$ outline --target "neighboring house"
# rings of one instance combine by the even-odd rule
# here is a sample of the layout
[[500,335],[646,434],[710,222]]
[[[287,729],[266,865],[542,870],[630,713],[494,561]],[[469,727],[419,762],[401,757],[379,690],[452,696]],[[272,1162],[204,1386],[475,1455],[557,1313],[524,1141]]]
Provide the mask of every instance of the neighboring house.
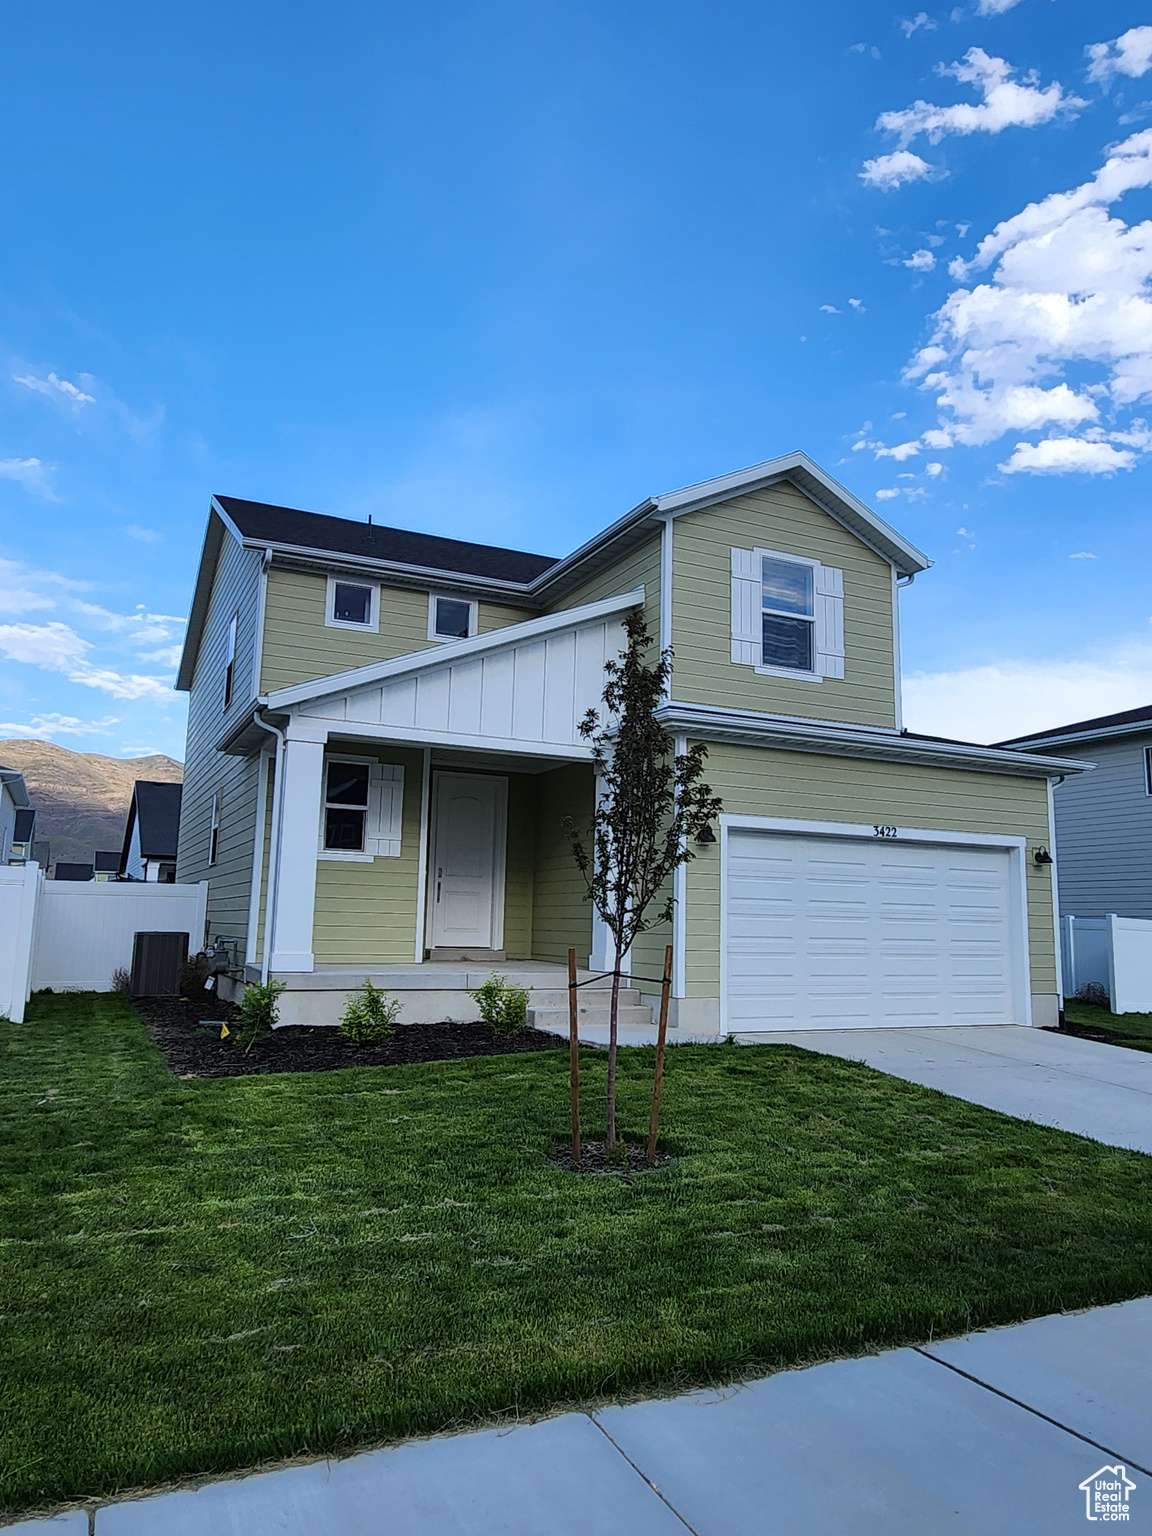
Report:
[[597,794],[593,766],[577,723],[602,694],[604,661],[620,651],[624,614],[643,605],[653,635],[676,652],[671,689],[658,714],[678,744],[708,743],[707,779],[725,804],[715,836],[674,879],[675,921],[641,938],[626,962],[637,977],[659,976],[664,944],[674,943],[674,1026],[702,1037],[756,1029],[1057,1021],[1059,1004],[1051,869],[1034,856],[1052,843],[1047,782],[1079,766],[1028,754],[917,736],[901,728],[897,588],[930,566],[926,556],[800,453],[644,502],[563,560],[218,496],[212,503],[177,686],[191,693],[178,879],[210,882],[209,935],[238,942],[248,977],[284,979],[283,1021],[331,1022],[366,974],[404,1000],[404,1019],[459,1017],[479,976],[503,967],[555,988],[571,944],[584,964],[603,969],[613,960],[573,862],[561,818],[587,823]]
[[98,882],[114,881],[118,878],[121,860],[121,852],[114,850],[109,851],[95,851],[93,859],[94,878]]
[[94,876],[94,867],[92,863],[59,861],[55,866],[53,873],[53,879],[60,881],[83,882],[93,881]]
[[29,812],[34,826],[34,815],[23,775],[17,770],[0,767],[0,865],[7,865],[10,861],[24,862],[29,855],[26,845],[29,839],[23,835],[28,825]]
[[1093,772],[1055,779],[1053,789],[1060,910],[1063,916],[1100,917],[1109,913],[1152,920],[1152,705],[1025,735],[999,745],[1033,754],[1056,754],[1096,766]]
[[122,851],[118,857],[118,870],[121,875],[131,880],[175,883],[180,823],[182,786],[175,782],[136,781],[126,824]]

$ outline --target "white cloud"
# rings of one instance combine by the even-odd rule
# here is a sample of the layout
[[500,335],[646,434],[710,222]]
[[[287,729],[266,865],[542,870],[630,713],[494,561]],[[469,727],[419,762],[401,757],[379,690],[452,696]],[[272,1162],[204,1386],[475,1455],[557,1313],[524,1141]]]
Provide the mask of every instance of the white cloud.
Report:
[[920,451],[920,443],[916,440],[912,440],[890,447],[875,445],[875,459],[889,458],[899,462],[904,462],[909,458],[917,455]]
[[939,476],[943,471],[944,467],[942,463],[938,462],[930,462],[925,467],[925,473],[930,477],[934,478]]
[[123,532],[133,539],[144,544],[154,545],[164,541],[164,535],[158,531],[133,524],[124,527]]
[[1092,179],[1069,191],[1050,195],[1001,223],[981,241],[972,261],[954,261],[948,270],[963,283],[991,267],[989,279],[955,289],[935,316],[936,331],[905,372],[934,395],[941,414],[939,426],[922,435],[926,447],[980,446],[1004,435],[1058,429],[1045,442],[1021,445],[1003,467],[1009,473],[1113,472],[1131,467],[1152,445],[1152,436],[1140,421],[1125,425],[1116,415],[1152,394],[1152,220],[1130,226],[1107,209],[1131,189],[1152,186],[1152,132],[1149,128],[1114,147]]
[[902,19],[899,23],[900,28],[906,38],[910,38],[914,33],[921,29],[928,31],[935,30],[937,26],[936,21],[930,18],[926,12],[922,11],[910,19]]
[[1082,551],[1070,554],[1068,558],[1076,560],[1096,560],[1098,557],[1093,553],[1085,551]]
[[1020,0],[978,0],[977,9],[977,14],[981,16],[991,16],[1003,14],[1020,3]]
[[961,103],[944,108],[918,99],[910,108],[882,113],[876,123],[877,130],[897,134],[901,150],[922,134],[935,144],[949,134],[967,135],[976,132],[998,133],[1009,127],[1034,127],[1051,121],[1058,115],[1072,115],[1087,104],[1075,95],[1066,95],[1057,81],[1040,90],[1031,75],[1022,82],[1013,79],[1017,71],[1003,59],[988,55],[982,48],[972,47],[962,61],[939,67],[939,73],[975,87],[983,98],[979,104]]
[[40,625],[21,623],[0,625],[0,654],[9,660],[63,674],[71,682],[96,689],[116,698],[128,700],[150,697],[170,699],[170,687],[163,679],[134,673],[124,674],[107,667],[97,667],[87,657],[93,646],[70,626],[58,620]]
[[842,312],[835,306],[830,304],[824,304],[820,306],[821,312],[832,314],[838,314]]
[[15,481],[27,490],[41,495],[48,499],[54,499],[48,481],[51,467],[44,465],[40,459],[35,457],[23,458],[13,458],[0,459],[0,478]]
[[1136,455],[1129,450],[1116,448],[1106,441],[1094,441],[1071,437],[1042,439],[1036,444],[1019,442],[1008,460],[997,466],[1002,473],[1061,474],[1076,472],[1099,475],[1110,475],[1119,470],[1130,470],[1136,462]]
[[878,489],[875,496],[878,501],[888,500],[896,498],[900,495],[900,489],[896,487]]
[[68,380],[59,378],[55,372],[49,372],[45,378],[40,378],[32,374],[24,375],[13,375],[13,381],[37,393],[53,398],[58,396],[75,406],[95,403],[95,397],[79,388]]
[[97,721],[85,722],[76,717],[61,715],[56,713],[34,714],[28,722],[0,722],[0,734],[31,739],[50,740],[58,736],[110,735],[110,727],[119,723],[118,717],[109,716]]
[[936,258],[932,251],[925,249],[920,249],[902,263],[912,271],[932,271],[936,265]]
[[865,161],[858,177],[866,184],[888,192],[908,183],[923,179],[932,173],[932,167],[918,155],[907,150],[898,151]]
[[858,298],[849,298],[847,302],[852,309],[859,313],[865,312],[865,307],[862,300]]
[[904,679],[904,722],[915,731],[982,742],[992,742],[1146,704],[1152,696],[1152,647],[1133,641],[1095,659],[1010,660],[961,670],[911,674]]
[[1089,80],[1100,84],[1107,90],[1116,74],[1139,79],[1152,67],[1152,26],[1143,25],[1131,28],[1112,41],[1088,45],[1084,51],[1091,62],[1086,75]]

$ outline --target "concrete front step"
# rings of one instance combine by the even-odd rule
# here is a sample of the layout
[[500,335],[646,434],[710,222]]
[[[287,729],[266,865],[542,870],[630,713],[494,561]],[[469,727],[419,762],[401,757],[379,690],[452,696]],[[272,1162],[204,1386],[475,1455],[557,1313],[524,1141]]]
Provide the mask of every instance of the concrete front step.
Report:
[[[567,1007],[538,1008],[530,1006],[528,1012],[528,1022],[532,1027],[566,1035],[569,1030],[569,1012]],[[652,1011],[649,1005],[621,1005],[618,1011],[618,1026],[621,1031],[647,1029],[652,1026]],[[578,1028],[582,1037],[588,1028],[608,1028],[610,1024],[610,1007],[588,1006],[581,1005],[578,1015]]]
[[[567,987],[533,987],[529,994],[529,1007],[535,1009],[553,1010],[562,1008],[566,1018],[569,1004]],[[610,988],[587,986],[577,990],[578,1006],[581,1012],[590,1007],[607,1011],[610,1006]],[[619,995],[620,1007],[641,1005],[641,996],[639,987],[621,987]]]

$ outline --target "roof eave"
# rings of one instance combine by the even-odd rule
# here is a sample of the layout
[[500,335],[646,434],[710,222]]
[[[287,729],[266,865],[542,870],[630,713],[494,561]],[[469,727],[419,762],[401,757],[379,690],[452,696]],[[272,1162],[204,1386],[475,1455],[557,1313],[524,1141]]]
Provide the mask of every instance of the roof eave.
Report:
[[1032,750],[1050,745],[1064,746],[1081,742],[1102,742],[1112,738],[1139,735],[1152,735],[1152,719],[1122,725],[1098,728],[1087,731],[1018,738],[1019,747],[1008,742],[998,744],[1002,749],[1015,752]]

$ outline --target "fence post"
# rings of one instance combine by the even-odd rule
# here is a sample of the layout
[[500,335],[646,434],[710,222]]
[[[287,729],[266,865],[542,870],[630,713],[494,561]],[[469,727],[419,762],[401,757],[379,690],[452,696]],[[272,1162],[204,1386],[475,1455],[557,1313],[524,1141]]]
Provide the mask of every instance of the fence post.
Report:
[[568,948],[568,968],[570,1071],[571,1124],[573,1164],[577,1170],[581,1167],[580,1114],[579,1109],[579,1070],[578,1009],[576,948]]
[[656,1060],[647,1151],[647,1163],[653,1164],[655,1156],[659,1111],[663,1077],[670,992],[673,966],[673,945],[666,946],[658,1029]]

